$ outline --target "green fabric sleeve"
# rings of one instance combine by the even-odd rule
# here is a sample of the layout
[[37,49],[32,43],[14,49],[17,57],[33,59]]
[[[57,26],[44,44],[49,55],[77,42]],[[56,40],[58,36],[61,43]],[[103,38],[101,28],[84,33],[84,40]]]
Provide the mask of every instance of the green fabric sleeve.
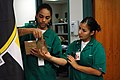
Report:
[[95,53],[93,61],[93,68],[97,68],[95,69],[102,71],[104,74],[106,71],[106,56],[103,46],[100,44],[98,44],[96,48],[94,53]]

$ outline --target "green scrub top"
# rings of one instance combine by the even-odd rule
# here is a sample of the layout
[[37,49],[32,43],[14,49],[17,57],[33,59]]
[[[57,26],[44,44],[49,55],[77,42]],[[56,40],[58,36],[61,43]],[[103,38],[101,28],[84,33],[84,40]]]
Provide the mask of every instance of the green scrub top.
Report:
[[[79,65],[90,67],[94,68],[102,72],[103,73],[107,72],[106,71],[106,57],[104,49],[101,43],[97,41],[93,36],[90,41],[85,47],[82,51],[80,49],[81,49],[81,40],[77,40],[73,42],[69,45],[67,52],[66,50],[66,55],[72,55],[74,58],[77,51],[80,51],[82,52],[79,53],[81,53],[80,56],[80,60],[76,61]],[[70,80],[103,80],[103,76],[101,75],[102,76],[97,76],[84,73],[79,71],[75,69],[71,66],[69,67],[70,75],[69,73]]]
[[[24,41],[32,40],[36,40],[35,39],[31,33],[30,35],[26,35],[22,37],[20,37],[21,48],[23,60],[24,68],[25,76],[25,80],[56,80],[56,68],[54,64],[54,63],[46,61],[47,60],[44,60],[45,64],[44,66],[38,66],[38,58],[32,55],[28,55],[26,56],[25,54]],[[52,56],[60,57],[62,54],[62,49],[60,40],[56,33],[51,29],[49,27],[47,31],[46,29],[46,31],[43,35],[44,38],[46,42],[48,50]]]

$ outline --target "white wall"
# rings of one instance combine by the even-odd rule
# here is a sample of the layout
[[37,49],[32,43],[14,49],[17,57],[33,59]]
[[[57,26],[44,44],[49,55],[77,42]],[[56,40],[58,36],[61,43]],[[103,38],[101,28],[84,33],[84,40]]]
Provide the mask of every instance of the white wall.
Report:
[[53,20],[52,21],[53,23],[57,22],[57,20],[55,16],[56,12],[57,13],[59,14],[59,18],[63,18],[63,20],[65,16],[65,12],[68,12],[67,3],[65,4],[57,4],[49,3],[52,8],[53,12],[52,18]]
[[[36,5],[35,0],[14,0],[14,8],[16,19],[16,21],[17,27],[24,26],[24,24],[30,22],[28,21],[33,20],[35,19]],[[69,4],[70,8],[69,6],[70,12],[70,31],[72,31],[73,28],[71,28],[72,26],[71,27],[72,22],[76,22],[78,21],[80,22],[83,18],[83,0],[69,0]],[[61,13],[61,11],[64,12],[68,9],[65,7],[61,7],[61,5],[58,5],[58,7],[55,7],[55,5],[51,6],[56,9],[53,9],[53,19],[55,19],[54,12],[57,12],[63,14],[59,16],[61,17],[62,19],[63,17],[60,16],[62,16],[65,14]],[[78,36],[71,34],[71,32],[70,33],[70,42],[75,41],[73,40],[79,39]],[[75,32],[79,31],[77,29],[78,26],[75,26],[77,27],[73,29],[75,29],[74,32]],[[61,10],[62,8],[63,10],[63,11]],[[52,21],[55,22],[55,20]]]
[[[83,19],[83,3],[82,5],[83,1],[84,0],[69,0],[70,8],[70,42],[72,42],[77,39],[79,39],[77,35],[76,34],[78,33],[78,29],[79,25],[78,26],[79,22]],[[75,23],[74,27],[73,25],[72,27],[72,23]],[[75,32],[75,36],[74,34]]]
[[36,4],[35,0],[14,0],[14,9],[16,21],[17,27],[24,26],[24,24],[29,22],[31,20],[35,20]]

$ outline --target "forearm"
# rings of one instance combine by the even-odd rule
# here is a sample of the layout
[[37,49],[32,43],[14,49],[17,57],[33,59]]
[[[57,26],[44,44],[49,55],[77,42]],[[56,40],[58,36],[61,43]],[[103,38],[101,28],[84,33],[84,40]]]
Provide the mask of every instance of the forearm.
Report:
[[58,58],[53,56],[49,59],[52,63],[53,62],[56,64],[64,66],[66,63],[67,65],[67,61],[65,59],[61,58]]
[[80,71],[85,73],[94,75],[99,76],[103,73],[102,72],[93,68],[84,66],[82,66],[78,65],[74,68]]
[[32,33],[33,29],[34,28],[18,28],[18,35],[21,36]]

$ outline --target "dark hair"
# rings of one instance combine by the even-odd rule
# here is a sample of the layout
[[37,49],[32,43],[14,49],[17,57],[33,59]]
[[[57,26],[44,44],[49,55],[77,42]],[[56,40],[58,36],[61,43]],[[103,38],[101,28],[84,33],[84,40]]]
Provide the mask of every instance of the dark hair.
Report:
[[[36,15],[40,12],[39,11],[43,9],[48,9],[46,10],[50,11],[51,18],[52,16],[52,9],[50,5],[45,3],[42,4],[37,8]],[[52,18],[49,23],[49,25],[52,25]],[[36,22],[37,22],[36,16],[35,18]]]
[[95,32],[98,31],[98,32],[101,31],[100,25],[98,24],[96,20],[92,17],[88,17],[84,18],[81,22],[81,23],[85,23],[89,26],[90,30],[90,32],[95,31]]
[[41,4],[37,9],[36,14],[38,14],[40,10],[44,9],[44,8],[50,11],[50,15],[52,16],[52,9],[50,5],[45,3]]

